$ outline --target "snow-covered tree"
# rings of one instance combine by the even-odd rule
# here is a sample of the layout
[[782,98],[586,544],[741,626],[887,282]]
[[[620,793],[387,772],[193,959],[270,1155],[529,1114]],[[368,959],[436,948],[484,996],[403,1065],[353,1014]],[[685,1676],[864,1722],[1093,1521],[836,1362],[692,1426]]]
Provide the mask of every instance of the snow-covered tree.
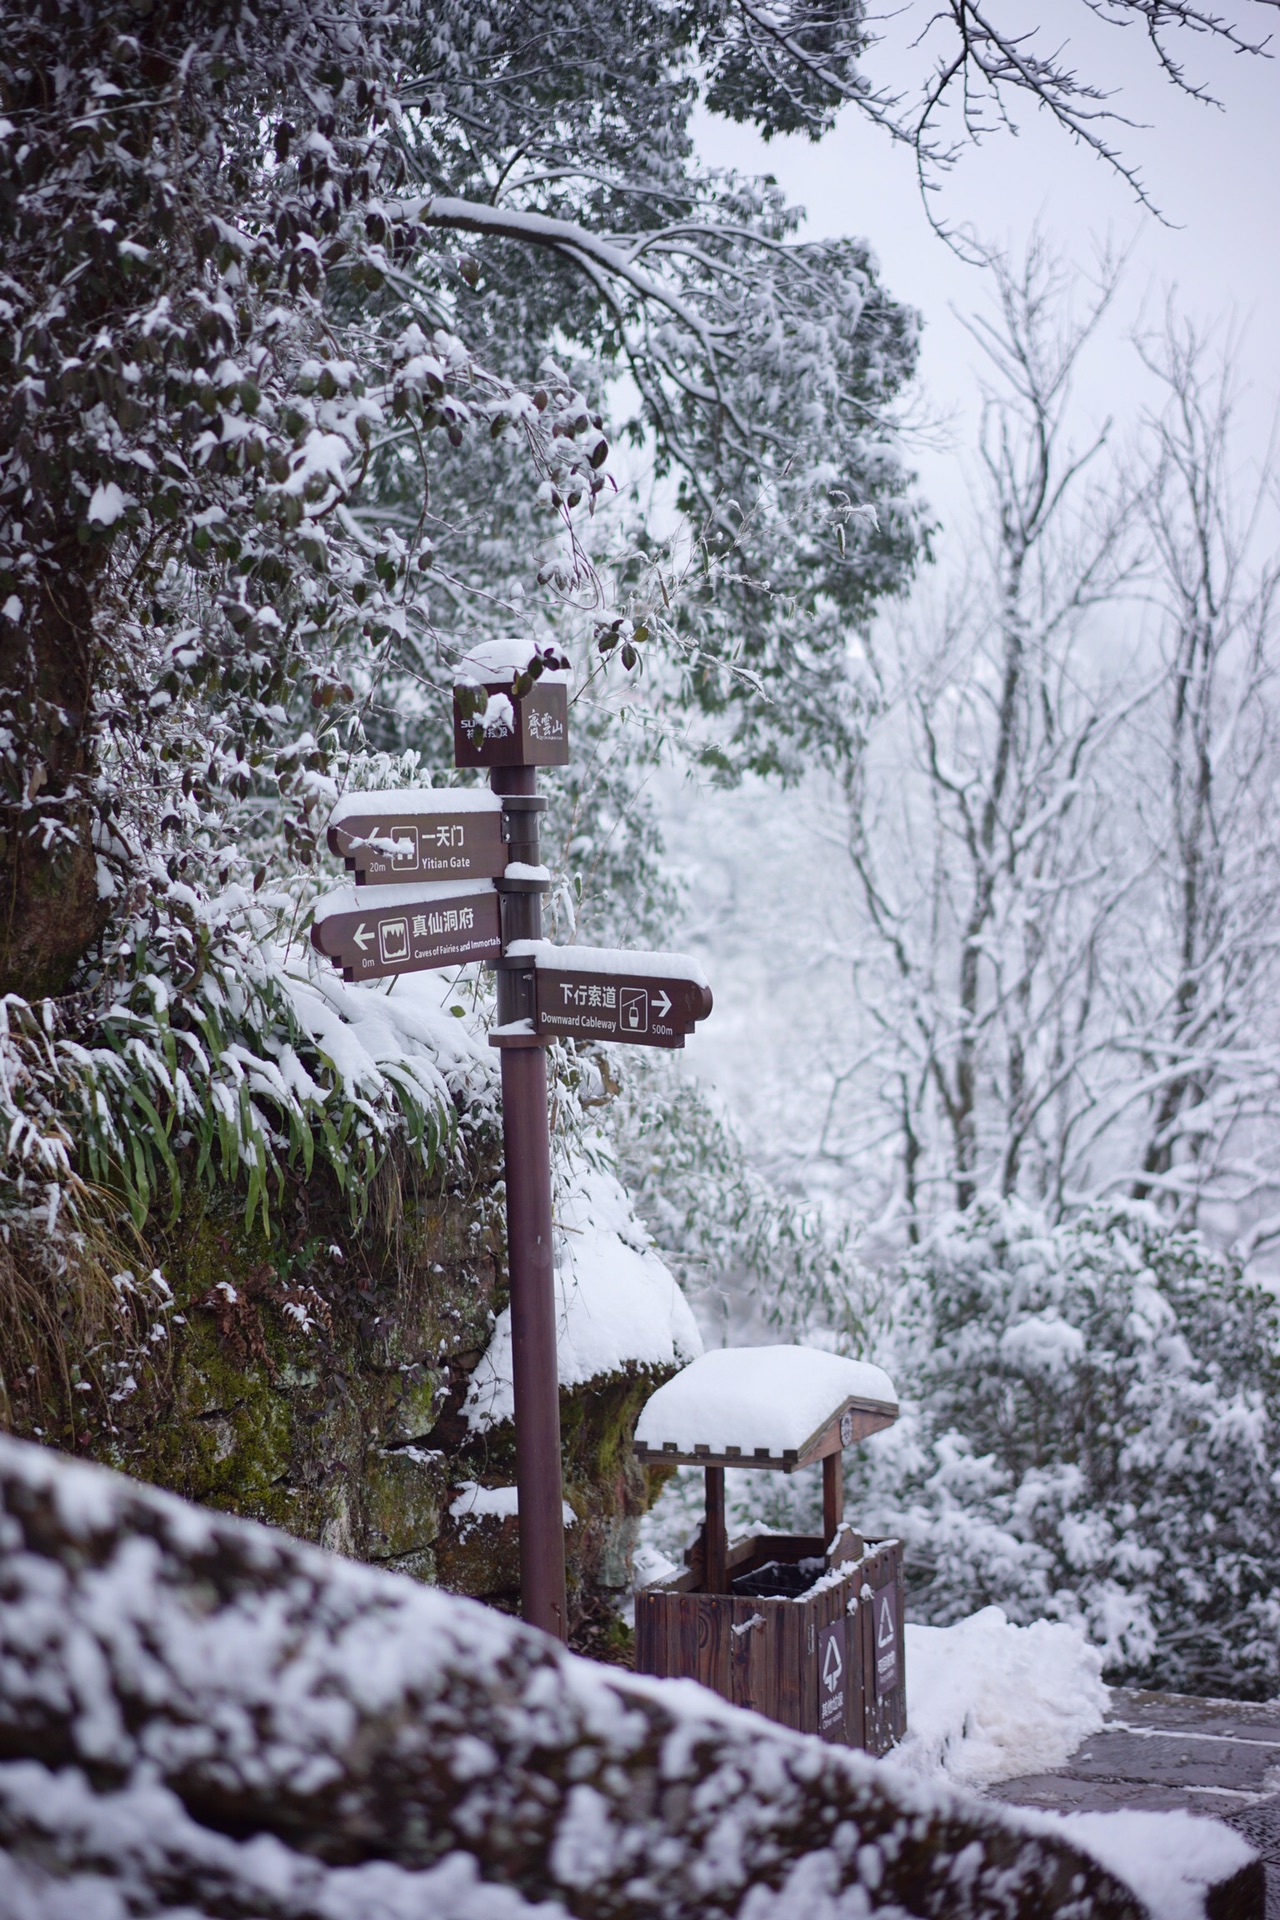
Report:
[[1196,1236],[1172,1232],[1150,1206],[1099,1206],[1058,1227],[1020,1203],[990,1200],[944,1220],[908,1258],[891,1301],[883,1353],[905,1397],[904,1418],[853,1465],[866,1523],[904,1536],[918,1615],[942,1624],[994,1601],[1019,1621],[1054,1615],[1083,1620],[1116,1681],[1218,1695],[1270,1697],[1280,1676],[1279,1516],[1273,1471],[1280,1406],[1280,1329],[1274,1297]]
[[1084,1060],[1092,1044],[1100,940],[1118,904],[1106,759],[1136,692],[1132,676],[1099,655],[1093,620],[1122,594],[1136,564],[1135,511],[1092,479],[1107,436],[1072,445],[1072,375],[1115,290],[1110,264],[1078,314],[1067,300],[1068,270],[1037,240],[1020,268],[989,256],[994,313],[972,324],[985,366],[973,534],[966,561],[948,590],[877,642],[869,657],[878,692],[868,751],[848,773],[849,849],[864,917],[854,972],[862,1023],[871,1029],[861,1072],[849,1083],[833,1136],[859,1155],[867,1085],[878,1095],[872,1126],[897,1133],[900,1189],[911,1226],[946,1182],[962,1208],[986,1185],[1011,1194],[1028,1175],[1038,1190],[1060,1195]]
[[1161,334],[1141,346],[1164,400],[1147,422],[1154,453],[1143,505],[1154,558],[1153,592],[1159,614],[1160,693],[1146,724],[1144,775],[1136,797],[1152,859],[1152,882],[1141,897],[1152,910],[1134,925],[1119,1001],[1142,1102],[1142,1135],[1135,1143],[1133,1192],[1162,1200],[1187,1224],[1204,1200],[1229,1204],[1255,1247],[1275,1233],[1274,1198],[1280,1171],[1272,1144],[1280,1100],[1276,933],[1280,910],[1276,799],[1280,757],[1280,569],[1271,545],[1276,473],[1270,464],[1251,480],[1239,470],[1234,431],[1241,405],[1229,341],[1221,348],[1172,310]]
[[[334,11],[293,0],[231,10],[194,3],[151,11],[70,1],[9,21],[4,43],[4,378],[9,416],[0,486],[0,591],[7,695],[4,984],[30,994],[61,988],[133,883],[155,900],[191,880],[192,850],[228,796],[282,789],[289,851],[311,848],[316,782],[338,737],[333,723],[398,671],[439,683],[457,629],[513,616],[506,589],[519,585],[592,592],[578,528],[606,484],[603,417],[551,360],[625,368],[642,397],[638,422],[709,514],[734,519],[729,496],[768,495],[758,562],[778,590],[862,609],[901,580],[918,538],[888,439],[887,405],[912,364],[914,320],[882,296],[862,245],[793,245],[794,220],[772,187],[699,171],[684,128],[696,96],[690,28],[660,9],[354,4]],[[691,698],[752,708],[743,750],[758,755],[787,703],[763,709],[760,684],[793,677],[775,599],[741,591],[751,681],[722,669],[728,644],[704,621],[685,681]],[[814,489],[883,511],[805,548],[793,536]]]
[[867,655],[874,692],[865,750],[845,775],[857,915],[853,944],[857,1020],[832,1067],[834,1094],[823,1146],[861,1176],[876,1206],[893,1187],[912,1236],[946,1195],[963,1209],[982,1191],[1028,1195],[1058,1214],[1099,1191],[1155,1199],[1188,1227],[1208,1202],[1217,1233],[1270,1237],[1277,1085],[1274,816],[1277,733],[1277,571],[1268,549],[1276,496],[1269,464],[1248,483],[1238,469],[1231,364],[1172,311],[1163,334],[1137,343],[1158,402],[1130,426],[1128,453],[1112,450],[1109,427],[1073,445],[1072,376],[1114,290],[1111,274],[1077,318],[1069,294],[1080,282],[1037,241],[1020,269],[990,257],[996,317],[973,325],[986,369],[972,541],[944,588],[877,633]]

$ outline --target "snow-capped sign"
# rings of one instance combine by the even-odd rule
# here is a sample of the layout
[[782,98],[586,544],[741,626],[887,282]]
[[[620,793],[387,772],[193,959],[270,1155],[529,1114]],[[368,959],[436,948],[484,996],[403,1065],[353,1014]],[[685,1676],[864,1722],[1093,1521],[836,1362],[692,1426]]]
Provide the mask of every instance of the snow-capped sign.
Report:
[[401,973],[496,959],[501,947],[498,897],[491,881],[477,881],[452,885],[375,887],[358,894],[353,886],[339,889],[318,904],[311,931],[312,945],[342,968],[345,980],[361,981]]
[[507,636],[474,645],[455,668],[454,713],[455,766],[462,767],[536,767],[568,764],[568,720],[567,715],[568,661],[552,647],[540,646],[525,636]]
[[843,1614],[817,1633],[817,1657],[815,1665],[818,1695],[818,1730],[820,1737],[843,1743],[845,1739],[845,1713],[847,1650],[845,1619]]
[[454,691],[454,734],[455,766],[460,768],[561,766],[568,763],[567,689],[563,683],[539,678],[522,693],[514,693],[512,679],[484,683],[481,687],[460,686]]
[[670,1048],[682,1047],[697,1021],[707,1018],[712,1008],[712,995],[698,963],[680,954],[577,947],[556,947],[548,942],[513,942],[508,949],[509,958],[531,960],[535,967],[536,1029],[540,1038],[568,1037]]
[[494,878],[505,871],[509,854],[503,837],[501,798],[487,791],[424,788],[350,795],[339,801],[332,814],[327,834],[330,851],[343,859],[359,885],[403,884],[421,880]]

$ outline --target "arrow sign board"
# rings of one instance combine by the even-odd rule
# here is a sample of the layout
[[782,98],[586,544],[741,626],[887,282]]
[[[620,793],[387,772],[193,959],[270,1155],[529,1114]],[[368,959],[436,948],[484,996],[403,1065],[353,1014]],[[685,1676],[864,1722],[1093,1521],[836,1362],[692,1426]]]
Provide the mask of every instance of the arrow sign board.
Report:
[[313,946],[341,967],[346,980],[360,981],[407,972],[495,960],[501,949],[498,896],[490,881],[477,881],[450,885],[373,887],[359,893],[351,886],[336,890],[317,905],[311,932]]
[[536,1025],[540,1038],[568,1037],[671,1048],[682,1047],[697,1021],[707,1018],[712,1008],[712,995],[697,962],[681,954],[558,946],[542,941],[516,941],[508,949],[508,957],[533,961],[536,968]]
[[500,875],[507,866],[508,851],[502,837],[501,799],[486,791],[423,788],[349,795],[337,802],[328,827],[328,846],[354,872],[357,884],[391,885],[415,882],[488,878]]

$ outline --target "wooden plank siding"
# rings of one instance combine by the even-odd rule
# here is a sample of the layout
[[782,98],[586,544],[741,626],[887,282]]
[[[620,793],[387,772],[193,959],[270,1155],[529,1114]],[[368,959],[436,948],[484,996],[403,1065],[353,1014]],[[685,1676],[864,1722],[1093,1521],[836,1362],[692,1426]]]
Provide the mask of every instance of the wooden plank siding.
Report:
[[[902,1549],[897,1541],[881,1543],[844,1562],[841,1579],[795,1598],[752,1597],[692,1590],[689,1572],[643,1588],[636,1594],[636,1670],[657,1676],[693,1678],[732,1702],[803,1732],[819,1733],[821,1673],[818,1649],[824,1629],[843,1622],[844,1715],[823,1737],[880,1755],[898,1742],[906,1729]],[[821,1554],[822,1544],[809,1537],[765,1535],[734,1543],[727,1557],[732,1571],[751,1571],[771,1560],[791,1562]],[[881,1692],[876,1685],[875,1594],[888,1586],[895,1590],[896,1681]]]

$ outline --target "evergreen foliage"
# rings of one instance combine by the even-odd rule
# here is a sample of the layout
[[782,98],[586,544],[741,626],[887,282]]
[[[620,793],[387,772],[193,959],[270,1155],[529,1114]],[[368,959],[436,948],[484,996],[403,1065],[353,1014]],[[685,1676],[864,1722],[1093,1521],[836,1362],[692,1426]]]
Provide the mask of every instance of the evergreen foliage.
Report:
[[[240,1180],[256,1212],[284,1170],[401,1126],[440,1139],[452,1115],[427,1113],[412,1063],[367,1095],[294,1027],[313,865],[332,798],[345,787],[395,784],[419,749],[440,765],[452,660],[487,629],[585,640],[598,675],[635,677],[647,642],[666,648],[663,695],[712,716],[721,765],[784,765],[806,741],[846,752],[859,715],[846,675],[846,628],[907,576],[921,533],[892,444],[891,401],[914,364],[915,318],[884,295],[862,243],[803,245],[775,187],[698,168],[687,127],[702,90],[769,125],[779,65],[793,64],[788,123],[821,130],[837,97],[807,62],[719,6],[460,4],[455,0],[273,0],[216,7],[205,0],[54,0],[6,13],[0,43],[0,689],[1,981],[16,1042],[0,1103],[10,1123],[10,1203],[45,1206],[36,1175],[76,1199],[86,1177],[121,1194],[136,1221],[190,1177]],[[658,549],[617,514],[606,539],[591,524],[611,481],[603,404],[621,372],[636,400],[630,427],[697,516],[702,588],[673,598]],[[616,879],[637,870],[633,918],[651,918],[661,887],[635,848],[637,782],[615,753],[613,772],[562,797],[569,851]]]
[[945,1222],[907,1261],[888,1311],[892,1326],[882,1353],[904,1397],[904,1419],[862,1456],[857,1500],[869,1527],[889,1527],[907,1540],[916,1616],[943,1625],[994,1601],[1019,1623],[1047,1616],[1081,1619],[1106,1654],[1108,1677],[1117,1682],[1221,1696],[1271,1697],[1280,1681],[1280,1492],[1274,1471],[1280,1425],[1280,1317],[1274,1297],[1193,1234],[1171,1233],[1146,1206],[1097,1207],[1053,1228],[1019,1203],[987,1200]]
[[750,1327],[765,1341],[805,1336],[815,1325],[860,1350],[867,1336],[862,1288],[870,1282],[856,1261],[853,1232],[826,1219],[821,1209],[778,1187],[755,1168],[723,1110],[695,1081],[628,1064],[611,1120],[619,1167],[638,1211],[654,1235],[657,1246],[710,1329],[731,1328],[738,1341]]

